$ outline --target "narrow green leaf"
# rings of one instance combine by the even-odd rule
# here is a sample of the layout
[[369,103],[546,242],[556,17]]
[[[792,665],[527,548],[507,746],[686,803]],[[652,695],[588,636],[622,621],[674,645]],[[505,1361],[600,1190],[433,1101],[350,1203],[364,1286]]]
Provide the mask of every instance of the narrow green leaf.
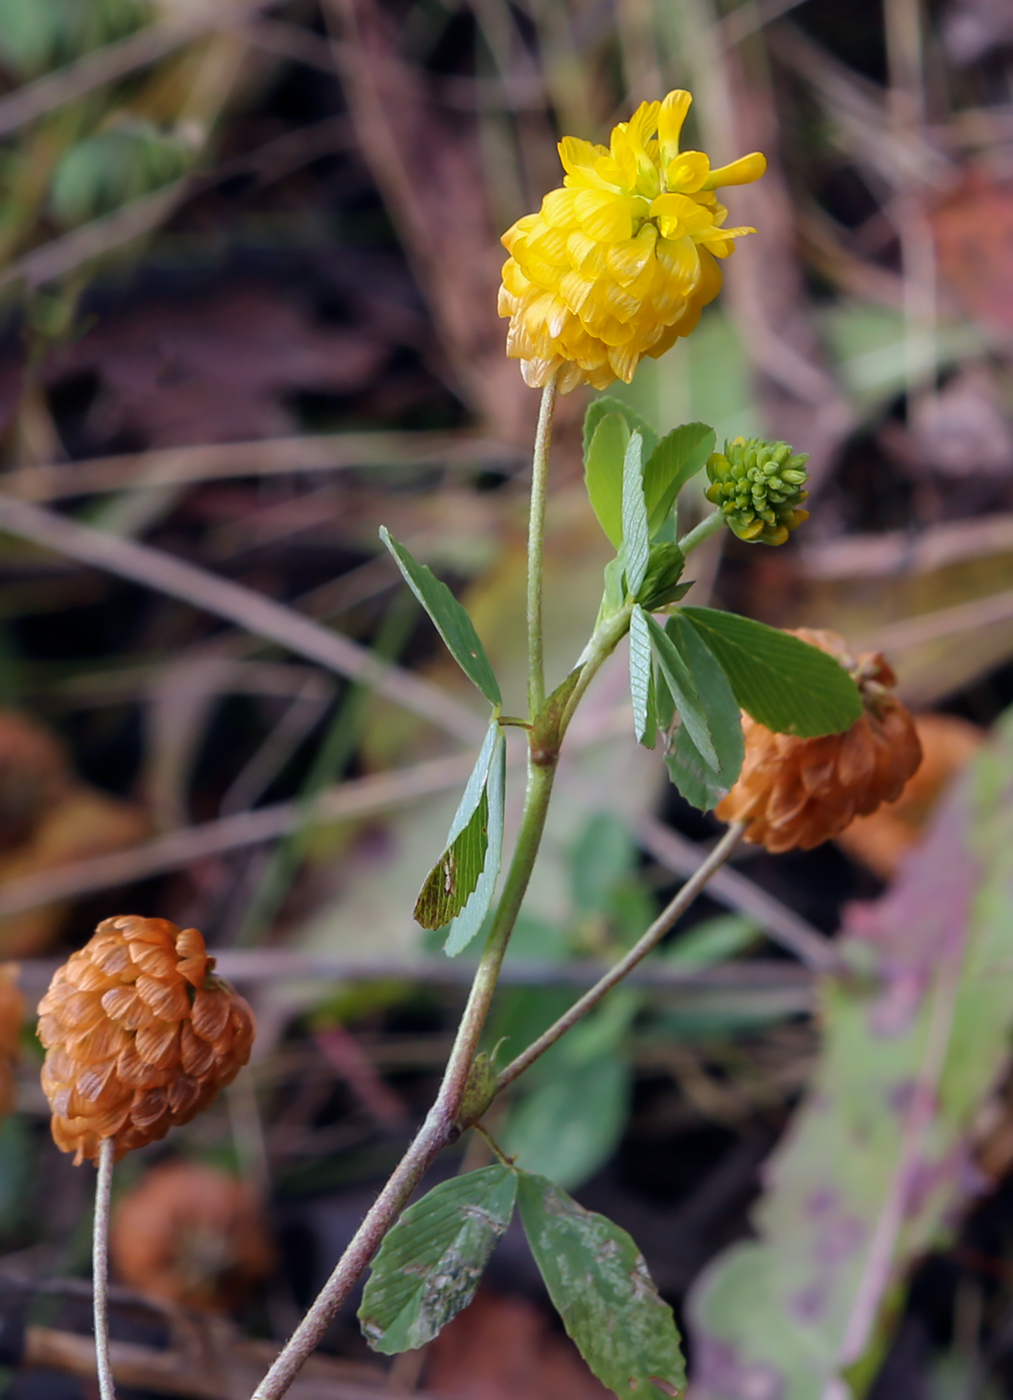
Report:
[[380,537],[394,559],[407,583],[435,625],[448,649],[461,668],[491,704],[498,707],[501,703],[501,692],[490,662],[468,614],[444,583],[436,578],[428,567],[417,562],[405,547],[395,540],[384,526],[380,528]]
[[585,463],[587,458],[589,447],[599,423],[606,415],[617,414],[625,420],[630,434],[637,429],[643,438],[645,459],[650,458],[658,445],[658,434],[642,415],[620,399],[606,395],[592,401],[586,410],[583,427],[583,451]]
[[670,777],[687,801],[703,810],[710,810],[722,800],[738,777],[744,757],[744,748],[740,709],[726,674],[698,631],[680,614],[668,620],[665,631],[685,661],[698,695],[706,697],[708,727],[717,761],[714,765],[703,757],[685,725],[681,726],[666,764]]
[[622,546],[622,499],[624,458],[631,434],[625,418],[620,413],[610,413],[601,417],[595,429],[585,456],[585,481],[591,505],[605,533],[617,550]]
[[486,788],[488,819],[488,837],[484,865],[473,892],[462,910],[452,921],[444,947],[447,956],[455,956],[469,944],[481,928],[491,907],[501,866],[505,799],[505,766],[506,748],[504,735],[497,725],[497,734],[489,767]]
[[672,1311],[659,1296],[632,1237],[603,1216],[586,1211],[546,1178],[519,1171],[518,1200],[527,1238],[551,1298],[569,1334],[596,1377],[623,1400],[679,1396],[685,1386],[685,1367]]
[[471,1302],[492,1250],[508,1226],[514,1210],[517,1187],[516,1173],[499,1164],[446,1180],[405,1211],[385,1239],[375,1259],[358,1314],[362,1331],[373,1350],[389,1355],[421,1347],[433,1339],[452,1318]]
[[690,423],[677,428],[665,436],[649,456],[644,471],[644,492],[647,505],[650,532],[652,538],[668,517],[680,490],[704,465],[715,447],[715,431],[704,423]]
[[[660,669],[680,715],[693,743],[706,762],[717,771],[719,762],[711,734],[707,712],[685,661],[672,640],[649,613],[643,612]],[[644,611],[638,607],[633,611]]]
[[732,613],[690,606],[681,610],[679,616],[696,628],[726,673],[739,705],[758,721],[774,731],[815,738],[847,729],[862,715],[862,701],[856,684],[834,658],[805,642],[782,631]]
[[650,548],[647,518],[643,486],[643,439],[637,430],[631,436],[624,455],[622,493],[622,522],[624,561],[628,592],[634,596],[639,592],[647,570]]
[[418,897],[413,916],[422,927],[430,929],[442,928],[459,914],[476,888],[485,865],[489,836],[489,804],[487,788],[491,764],[498,740],[502,742],[499,725],[495,722],[490,726],[462,797],[448,836],[445,850],[429,874]]
[[633,610],[630,621],[629,640],[630,683],[635,733],[639,743],[653,749],[655,743],[645,743],[649,736],[653,740],[656,729],[652,690],[652,676],[653,668],[650,636],[644,611],[638,607]]

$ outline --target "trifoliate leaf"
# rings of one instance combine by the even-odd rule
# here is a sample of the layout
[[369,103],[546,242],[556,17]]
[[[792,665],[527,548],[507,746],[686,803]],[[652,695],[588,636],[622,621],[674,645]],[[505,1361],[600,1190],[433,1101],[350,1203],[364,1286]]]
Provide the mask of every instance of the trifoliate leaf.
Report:
[[670,777],[687,801],[703,810],[711,810],[722,800],[738,777],[745,756],[739,704],[723,669],[696,629],[686,623],[681,614],[668,620],[665,631],[685,660],[699,695],[706,696],[708,726],[717,759],[716,766],[705,760],[691,737],[685,724],[680,727],[666,763]]
[[625,420],[629,433],[640,431],[644,444],[644,456],[647,461],[657,448],[659,440],[657,432],[638,412],[620,399],[606,395],[592,401],[586,410],[583,427],[583,450],[585,463],[590,444],[598,425],[605,416],[611,414],[618,414]]
[[711,734],[707,710],[685,661],[675,644],[665,631],[648,613],[644,613],[661,673],[674,700],[683,724],[688,731],[693,743],[708,765],[717,770],[719,763]]

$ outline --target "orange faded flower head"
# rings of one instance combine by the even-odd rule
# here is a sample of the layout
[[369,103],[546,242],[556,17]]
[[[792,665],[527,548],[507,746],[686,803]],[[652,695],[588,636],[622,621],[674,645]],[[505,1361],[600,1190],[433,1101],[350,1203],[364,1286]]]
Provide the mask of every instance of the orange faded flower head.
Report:
[[850,656],[843,638],[829,630],[799,629],[793,634],[831,655],[853,675],[863,699],[863,715],[845,732],[810,739],[773,732],[744,713],[745,760],[739,778],[715,811],[720,820],[746,822],[745,838],[775,852],[812,848],[840,834],[856,816],[872,814],[882,803],[894,801],[921,762],[922,750],[912,716],[892,692],[897,677],[878,652]]
[[723,280],[717,261],[733,252],[735,238],[756,230],[723,227],[728,212],[713,192],[719,187],[752,182],[763,174],[767,162],[756,152],[714,171],[705,153],[679,150],[681,130],[692,99],[690,93],[676,89],[661,102],[644,102],[629,120],[614,127],[609,148],[568,136],[558,146],[566,173],[563,186],[545,195],[540,213],[522,217],[501,239],[511,255],[503,268],[499,313],[510,318],[507,355],[521,360],[526,383],[542,387],[554,373],[564,394],[584,381],[601,390],[617,378],[629,383],[642,356],[658,357],[697,325],[702,308],[717,296]]
[[51,1107],[53,1138],[62,1150],[75,1152],[75,1162],[96,1158],[101,1139],[114,1138],[116,1160],[130,1150],[163,1137],[171,1126],[188,1122],[211,1103],[248,1060],[255,1030],[253,1015],[245,1000],[213,973],[214,959],[208,956],[201,933],[161,919],[125,916],[103,920],[89,943],[58,969],[39,1007],[39,1037],[47,1051],[41,1081]]

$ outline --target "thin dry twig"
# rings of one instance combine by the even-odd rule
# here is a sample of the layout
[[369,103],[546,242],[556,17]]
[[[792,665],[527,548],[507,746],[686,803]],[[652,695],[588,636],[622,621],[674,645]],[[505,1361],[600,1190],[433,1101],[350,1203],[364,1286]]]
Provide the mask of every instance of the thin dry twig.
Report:
[[[812,971],[823,974],[840,973],[844,968],[840,956],[832,943],[793,911],[737,871],[725,868],[716,870],[710,878],[709,893],[721,902],[756,920],[774,941],[793,953]],[[638,824],[637,835],[642,844],[655,859],[675,873],[691,878],[700,867],[704,854],[703,849],[654,818],[646,818]]]
[[7,494],[38,503],[124,489],[139,490],[233,478],[354,469],[404,467],[515,471],[525,462],[515,448],[463,432],[424,431],[410,432],[375,431],[186,446],[58,464],[24,467],[5,473],[2,480]]
[[466,743],[483,737],[487,724],[450,695],[396,665],[379,662],[372,653],[347,638],[273,600],[156,549],[79,524],[30,503],[0,495],[0,529],[216,614],[350,679],[360,682]]

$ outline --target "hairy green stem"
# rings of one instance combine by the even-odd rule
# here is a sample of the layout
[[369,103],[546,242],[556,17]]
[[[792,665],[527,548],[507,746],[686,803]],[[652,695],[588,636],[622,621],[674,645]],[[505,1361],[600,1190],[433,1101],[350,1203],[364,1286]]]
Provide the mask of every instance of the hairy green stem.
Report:
[[108,1249],[111,1194],[115,1147],[113,1137],[102,1138],[99,1145],[98,1168],[93,1224],[93,1301],[96,1366],[101,1400],[116,1400],[109,1350],[108,1281]]
[[606,994],[629,974],[656,946],[715,873],[729,858],[743,836],[746,824],[737,822],[732,824],[707,858],[691,878],[687,880],[667,906],[624,957],[498,1075],[495,1088],[497,1093],[513,1082],[573,1026],[599,1004]]
[[544,535],[549,453],[556,393],[554,376],[543,388],[533,453],[529,519],[527,578],[527,618],[529,665],[528,692],[530,716],[533,722],[545,702],[543,612]]
[[725,517],[722,511],[716,510],[702,520],[691,530],[679,540],[679,547],[684,555],[688,554],[720,529],[725,522]]

